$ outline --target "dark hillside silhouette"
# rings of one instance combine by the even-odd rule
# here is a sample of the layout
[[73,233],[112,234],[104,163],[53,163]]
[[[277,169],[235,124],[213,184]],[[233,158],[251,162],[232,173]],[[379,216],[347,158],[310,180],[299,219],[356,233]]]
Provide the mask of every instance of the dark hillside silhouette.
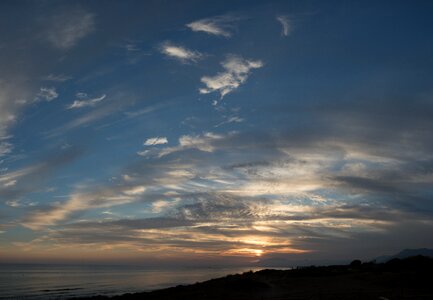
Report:
[[418,249],[405,249],[396,254],[392,255],[384,256],[377,257],[375,260],[376,262],[381,263],[386,262],[392,259],[397,258],[402,259],[414,256],[416,256],[420,255],[433,258],[433,249],[424,248],[420,248]]

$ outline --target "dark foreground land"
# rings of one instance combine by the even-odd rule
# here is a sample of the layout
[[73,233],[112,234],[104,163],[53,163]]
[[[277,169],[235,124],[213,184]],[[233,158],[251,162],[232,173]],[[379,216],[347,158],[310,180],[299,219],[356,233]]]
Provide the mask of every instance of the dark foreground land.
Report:
[[256,272],[249,272],[238,275],[230,275],[225,277],[185,286],[181,286],[149,292],[122,295],[109,298],[102,296],[81,299],[90,299],[94,300],[105,299],[123,300],[130,299],[183,299],[187,300],[224,299],[242,300],[253,299],[272,299],[276,300],[289,299],[374,299],[378,300],[409,299],[433,299],[433,259],[422,256],[416,256],[401,260],[397,258],[382,264],[353,262],[349,265],[340,266],[312,267],[299,268],[294,270],[264,270]]

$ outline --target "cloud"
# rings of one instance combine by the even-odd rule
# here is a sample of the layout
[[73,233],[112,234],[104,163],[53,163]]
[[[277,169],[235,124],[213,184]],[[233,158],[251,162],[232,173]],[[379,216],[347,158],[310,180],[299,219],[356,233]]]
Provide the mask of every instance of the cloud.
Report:
[[[26,94],[22,92],[22,90],[19,85],[16,85],[15,83],[3,80],[0,77],[0,140],[4,139],[8,135],[7,130],[15,121],[16,117],[16,113],[22,105],[19,105],[19,102],[25,99]],[[7,145],[3,145],[3,153],[6,146]]]
[[241,221],[259,219],[266,210],[266,206],[271,204],[269,201],[261,199],[256,199],[252,202],[250,198],[245,197],[241,197],[229,193],[213,192],[201,193],[189,196],[195,200],[193,204],[185,204],[177,208],[176,214],[182,218],[190,220],[206,222],[224,222],[224,220],[235,219]]
[[[9,132],[11,128],[16,122],[21,111],[28,105],[33,102],[30,100],[34,98],[35,92],[35,88],[31,85],[31,81],[27,79],[30,75],[26,74],[16,74],[16,65],[12,62],[20,58],[10,59],[5,58],[6,60],[2,62],[4,67],[0,71],[0,150],[0,156],[11,153],[13,146],[10,140],[12,136]],[[6,65],[10,62],[10,66]]]
[[149,106],[139,110],[132,111],[128,111],[124,113],[127,117],[128,118],[135,118],[140,116],[145,115],[160,109],[167,106],[169,104],[165,103],[160,103],[162,104],[157,104]]
[[[327,102],[326,95],[318,102],[297,102],[295,107],[289,100],[276,109],[269,102],[265,108],[257,104],[264,118],[273,117],[272,122],[281,120],[280,127],[271,124],[272,129],[260,126],[234,134],[219,132],[187,133],[179,137],[174,147],[149,147],[148,159],[136,159],[120,173],[128,175],[128,180],[89,190],[75,190],[64,203],[52,203],[47,207],[29,207],[30,215],[23,222],[29,227],[42,230],[34,234],[43,235],[43,242],[77,249],[84,244],[93,249],[122,247],[142,252],[169,253],[201,253],[221,255],[249,255],[262,252],[262,257],[277,253],[288,255],[294,250],[315,250],[316,256],[363,255],[363,250],[376,251],[378,242],[384,250],[413,243],[420,245],[431,240],[433,207],[430,200],[432,191],[433,145],[430,137],[433,124],[431,117],[433,109],[429,96],[422,100],[413,95],[407,98],[387,97],[381,88],[380,101],[363,96],[359,102],[331,100]],[[0,185],[4,193],[0,197],[7,200],[24,179],[9,172]],[[78,218],[98,216],[103,207],[112,207],[117,220],[89,221],[79,222]],[[39,172],[33,172],[28,181],[38,178]],[[13,180],[17,181],[16,186],[2,187]],[[117,205],[125,205],[119,210],[113,209]],[[155,220],[154,213],[163,219]]]
[[[94,98],[92,98],[84,100],[75,100],[72,104],[68,106],[68,109],[74,109],[86,107],[92,107],[96,105],[99,102],[105,99],[107,95],[103,94],[102,96]],[[87,95],[82,93],[78,93],[77,96],[79,98],[85,98],[88,96]]]
[[7,188],[7,187],[11,187],[16,185],[17,181],[18,180],[11,180],[11,181],[4,183],[3,186]]
[[19,201],[15,200],[10,200],[12,201],[6,201],[5,204],[11,207],[21,207],[22,205]]
[[0,199],[12,201],[17,200],[36,191],[40,191],[45,188],[44,186],[50,177],[61,168],[77,159],[82,154],[81,149],[71,147],[70,149],[64,150],[59,153],[50,153],[48,158],[20,169],[13,170],[0,174]]
[[61,49],[68,49],[76,45],[78,41],[82,39],[95,30],[95,18],[93,14],[79,8],[63,12],[56,15],[51,18],[48,25],[49,27],[45,33],[45,38],[55,47]]
[[203,19],[187,24],[186,26],[195,32],[204,32],[211,35],[222,36],[227,37],[227,38],[232,36],[231,30],[233,29],[233,22],[239,19],[231,16],[217,16],[219,17],[207,18]]
[[224,138],[224,136],[220,134],[216,134],[211,132],[207,132],[202,135],[195,135],[197,136],[190,135],[185,135],[180,137],[179,140],[179,146],[181,149],[185,149],[194,148],[203,151],[208,152],[212,152],[214,149],[213,142]]
[[229,117],[225,117],[225,120],[221,122],[214,126],[215,127],[219,127],[226,124],[235,123],[239,123],[244,122],[244,119],[237,116],[227,116]]
[[44,132],[44,135],[49,138],[61,135],[70,130],[73,130],[82,126],[87,126],[92,123],[104,118],[111,114],[115,111],[117,107],[112,106],[108,106],[102,108],[98,110],[94,110],[90,112],[76,118],[59,127],[54,128],[48,131]]
[[124,48],[129,52],[135,52],[140,51],[140,47],[139,49],[138,46],[134,43],[128,43],[124,45]]
[[150,146],[166,144],[168,143],[168,141],[166,137],[154,137],[152,138],[148,138],[144,143],[145,146]]
[[[123,247],[141,253],[157,253],[164,249],[164,253],[203,253],[223,256],[236,255],[269,257],[277,254],[304,253],[319,248],[311,257],[329,256],[343,246],[347,248],[345,259],[354,253],[362,254],[363,237],[369,236],[369,241],[380,241],[383,236],[398,236],[402,219],[407,221],[411,228],[421,228],[424,237],[431,232],[431,211],[413,208],[420,205],[430,205],[426,198],[407,198],[414,206],[396,205],[393,198],[405,198],[425,189],[431,191],[433,161],[416,161],[412,158],[395,158],[396,147],[391,147],[383,152],[377,152],[375,136],[363,135],[360,141],[346,139],[353,129],[345,122],[353,117],[345,119],[339,114],[335,118],[325,117],[326,125],[317,119],[313,123],[319,132],[304,127],[277,133],[259,132],[187,134],[180,137],[176,147],[154,148],[155,159],[144,159],[135,162],[121,174],[128,174],[126,181],[84,192],[78,190],[64,203],[55,204],[30,216],[24,225],[38,230],[54,224],[46,233],[43,240],[62,246],[90,245],[93,249]],[[82,213],[122,204],[136,211],[138,201],[143,209],[138,215],[101,222],[77,221],[75,217]],[[389,240],[382,247],[393,247],[398,239]],[[370,118],[367,112],[362,118],[369,127]],[[403,238],[406,242],[411,240],[410,235]],[[150,218],[143,218],[141,214],[147,214]],[[427,146],[424,153],[431,153]],[[380,120],[385,126],[388,120]],[[350,131],[341,131],[341,127]],[[395,141],[401,141],[398,135]]]
[[151,52],[145,51],[144,51],[138,46],[136,41],[131,40],[127,40],[126,42],[122,47],[126,52],[126,54],[127,60],[129,64],[135,64],[139,62],[143,57],[152,55],[151,54]]
[[276,17],[277,21],[281,23],[282,27],[282,33],[281,31],[282,36],[288,36],[291,32],[292,28],[291,27],[291,22],[288,16],[281,15]]
[[192,62],[196,62],[202,58],[204,56],[200,52],[187,49],[187,48],[180,46],[176,46],[170,43],[164,43],[160,48],[161,53],[162,53],[169,57],[176,59],[181,62],[184,63]]
[[41,87],[40,90],[35,99],[37,101],[44,100],[48,102],[49,102],[55,99],[59,96],[54,87],[46,88],[48,87]]
[[11,143],[2,141],[1,140],[0,138],[0,157],[4,156],[12,152],[13,146]]
[[194,225],[194,222],[186,220],[172,218],[166,217],[153,217],[155,218],[137,219],[121,219],[113,221],[99,222],[84,222],[71,224],[68,228],[76,228],[76,229],[88,227],[93,228],[115,227],[135,230],[138,229],[151,229],[170,228],[188,226]]
[[201,78],[201,82],[205,84],[206,87],[202,88],[199,90],[201,94],[205,94],[215,92],[219,92],[222,98],[229,93],[236,89],[247,80],[251,72],[251,70],[263,67],[263,62],[259,60],[249,60],[245,59],[240,56],[231,55],[226,58],[221,64],[224,69],[224,72],[221,72],[214,76],[205,76]]
[[68,218],[75,213],[98,208],[107,208],[137,201],[146,190],[144,186],[139,185],[131,186],[126,185],[119,187],[104,187],[93,191],[85,192],[79,191],[71,195],[66,202],[54,204],[38,211],[37,210],[31,213],[23,220],[22,225],[32,229],[37,230],[47,226],[54,225]]
[[86,99],[88,97],[87,93],[82,92],[78,92],[77,94],[76,92],[76,97],[80,99]]
[[[196,149],[205,152],[212,152],[216,149],[215,144],[220,140],[224,140],[226,137],[226,135],[218,134],[210,132],[207,132],[201,135],[184,135],[180,137],[178,141],[180,143],[174,147],[166,147],[161,149],[147,150],[138,153],[139,155],[144,156],[151,156],[156,154],[156,156],[161,157],[175,152],[182,151],[189,149]],[[234,132],[227,134],[229,136],[235,134]]]
[[174,205],[178,204],[179,201],[170,201],[158,200],[152,203],[152,212],[159,213],[163,212],[164,211],[169,208],[173,207]]
[[[160,252],[163,248],[165,253],[178,252],[226,256],[236,255],[257,257],[258,253],[265,258],[278,253],[287,255],[291,253],[310,253],[309,249],[320,249],[325,252],[335,250],[349,241],[359,247],[363,242],[363,237],[369,235],[378,239],[382,236],[396,233],[400,229],[397,221],[403,218],[413,223],[415,217],[400,211],[383,207],[379,209],[366,206],[328,205],[324,207],[314,207],[279,201],[236,196],[230,193],[209,192],[184,195],[188,202],[176,202],[176,207],[170,206],[169,211],[158,211],[161,215],[157,217],[139,218],[120,218],[115,220],[70,222],[50,229],[41,242],[49,241],[57,246],[76,245],[90,245],[95,249],[109,246],[110,250],[120,247],[151,254]],[[348,259],[354,253],[349,251],[341,257]],[[432,226],[424,223],[424,230]],[[417,229],[424,222],[418,222]],[[156,207],[161,204],[157,200]],[[333,247],[333,242],[339,245]]]
[[60,82],[64,82],[69,80],[73,78],[72,77],[67,75],[61,74],[50,74],[42,78],[43,80],[47,81]]
[[[90,111],[85,114],[81,115],[75,119],[69,121],[63,125],[52,129],[43,133],[46,137],[50,138],[61,135],[70,130],[78,128],[82,126],[87,126],[92,123],[102,119],[114,113],[119,111],[126,106],[132,104],[137,98],[134,94],[126,93],[122,91],[118,91],[115,87],[109,91],[110,97],[107,101],[106,105],[100,107],[99,109]],[[83,93],[77,94],[77,98],[83,97],[87,97],[87,94]]]

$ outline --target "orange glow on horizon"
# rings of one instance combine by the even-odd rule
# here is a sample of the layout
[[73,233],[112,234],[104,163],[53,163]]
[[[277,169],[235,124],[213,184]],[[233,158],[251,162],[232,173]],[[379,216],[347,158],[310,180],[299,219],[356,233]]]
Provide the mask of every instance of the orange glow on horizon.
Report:
[[264,254],[264,250],[259,249],[245,248],[241,248],[237,249],[231,249],[222,253],[223,256],[240,256],[255,257],[259,257],[263,255]]

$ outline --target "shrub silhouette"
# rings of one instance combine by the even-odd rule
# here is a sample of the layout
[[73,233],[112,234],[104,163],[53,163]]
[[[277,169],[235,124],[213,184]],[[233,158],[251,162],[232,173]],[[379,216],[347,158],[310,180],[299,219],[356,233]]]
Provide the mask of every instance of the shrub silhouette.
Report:
[[354,268],[358,268],[361,267],[362,263],[360,260],[354,260],[350,263],[350,267]]

